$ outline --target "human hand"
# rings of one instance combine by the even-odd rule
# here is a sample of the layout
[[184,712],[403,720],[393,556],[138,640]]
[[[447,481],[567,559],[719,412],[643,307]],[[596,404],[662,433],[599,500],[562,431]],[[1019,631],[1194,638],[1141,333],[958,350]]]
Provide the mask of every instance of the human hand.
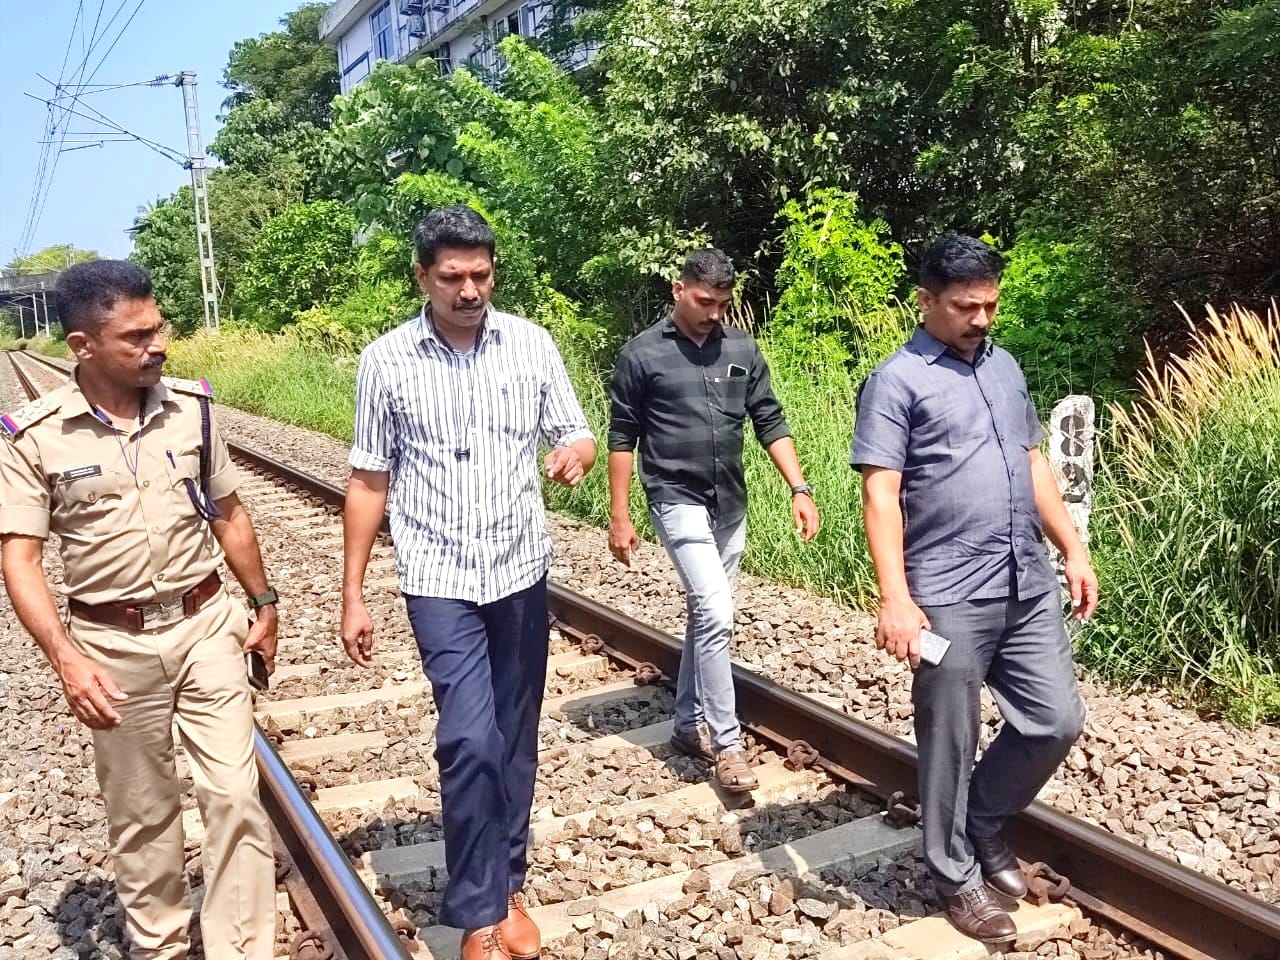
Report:
[[545,458],[544,465],[545,474],[547,478],[564,486],[572,488],[582,481],[585,474],[583,463],[577,452],[571,446],[564,446],[553,449]]
[[885,650],[899,660],[907,660],[914,671],[920,664],[920,633],[922,629],[931,629],[931,624],[921,609],[910,598],[898,600],[882,601],[877,619],[876,640],[877,647]]
[[1099,601],[1099,584],[1086,553],[1067,557],[1065,563],[1065,574],[1072,601],[1073,614],[1079,621],[1088,621],[1096,609]]
[[243,650],[246,654],[255,650],[262,655],[268,675],[274,673],[278,634],[278,615],[274,603],[257,608]]
[[123,702],[128,698],[106,671],[80,653],[72,651],[59,660],[58,673],[63,686],[66,699],[74,715],[90,729],[103,730],[115,728],[123,721],[112,705],[112,701]]
[[341,625],[341,639],[348,656],[358,665],[369,668],[372,664],[374,626],[362,599],[349,602],[344,600]]
[[792,496],[792,516],[797,531],[803,540],[807,542],[812,540],[818,533],[821,525],[819,513],[816,503],[812,497],[804,493]]
[[609,529],[608,538],[609,549],[614,558],[630,568],[632,557],[639,548],[639,539],[632,523],[629,518],[612,518]]

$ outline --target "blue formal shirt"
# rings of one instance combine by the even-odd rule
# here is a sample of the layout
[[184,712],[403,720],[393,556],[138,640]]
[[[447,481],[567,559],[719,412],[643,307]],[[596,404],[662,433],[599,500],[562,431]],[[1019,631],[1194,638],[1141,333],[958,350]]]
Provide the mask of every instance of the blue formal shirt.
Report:
[[1043,530],[1035,499],[1029,452],[1045,437],[1016,360],[989,341],[984,341],[970,363],[919,326],[908,342],[873,372],[860,389],[851,462],[857,470],[871,465],[901,472],[905,571],[911,596],[919,605],[942,605],[969,600],[1009,597],[1027,599],[1057,588],[1043,541]]

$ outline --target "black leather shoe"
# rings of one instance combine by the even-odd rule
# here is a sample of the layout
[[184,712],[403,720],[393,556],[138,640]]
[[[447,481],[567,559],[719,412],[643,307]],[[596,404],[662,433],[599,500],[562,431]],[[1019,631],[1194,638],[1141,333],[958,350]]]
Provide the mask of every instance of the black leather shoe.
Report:
[[1028,891],[1026,880],[1019,863],[1000,835],[987,838],[970,837],[979,864],[986,883],[999,895],[1015,902],[1025,897]]
[[948,918],[951,923],[964,934],[985,943],[993,944],[1006,942],[1016,938],[1017,932],[1014,922],[1008,913],[999,903],[985,884],[980,884],[953,896],[943,896]]

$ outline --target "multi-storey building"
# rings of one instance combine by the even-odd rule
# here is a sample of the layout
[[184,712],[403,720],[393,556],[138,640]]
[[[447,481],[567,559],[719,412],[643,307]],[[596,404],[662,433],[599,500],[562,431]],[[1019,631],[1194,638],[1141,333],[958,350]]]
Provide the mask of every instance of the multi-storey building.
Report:
[[[330,5],[320,23],[320,39],[337,46],[342,93],[346,94],[370,72],[377,60],[412,62],[425,57],[434,59],[442,75],[465,65],[485,79],[499,75],[503,68],[495,43],[511,33],[534,39],[546,30],[554,10],[553,0],[337,0]],[[590,54],[584,49],[570,66],[577,67],[584,63]]]

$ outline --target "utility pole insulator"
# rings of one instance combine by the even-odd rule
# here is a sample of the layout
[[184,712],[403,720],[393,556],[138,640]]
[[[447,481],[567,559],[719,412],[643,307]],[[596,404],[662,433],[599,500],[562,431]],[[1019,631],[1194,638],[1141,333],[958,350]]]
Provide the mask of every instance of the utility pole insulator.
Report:
[[182,88],[184,103],[188,144],[188,167],[191,173],[198,251],[205,322],[208,328],[215,329],[219,326],[218,291],[209,212],[205,161],[201,142],[196,91],[196,74],[191,71],[181,71],[173,84]]

